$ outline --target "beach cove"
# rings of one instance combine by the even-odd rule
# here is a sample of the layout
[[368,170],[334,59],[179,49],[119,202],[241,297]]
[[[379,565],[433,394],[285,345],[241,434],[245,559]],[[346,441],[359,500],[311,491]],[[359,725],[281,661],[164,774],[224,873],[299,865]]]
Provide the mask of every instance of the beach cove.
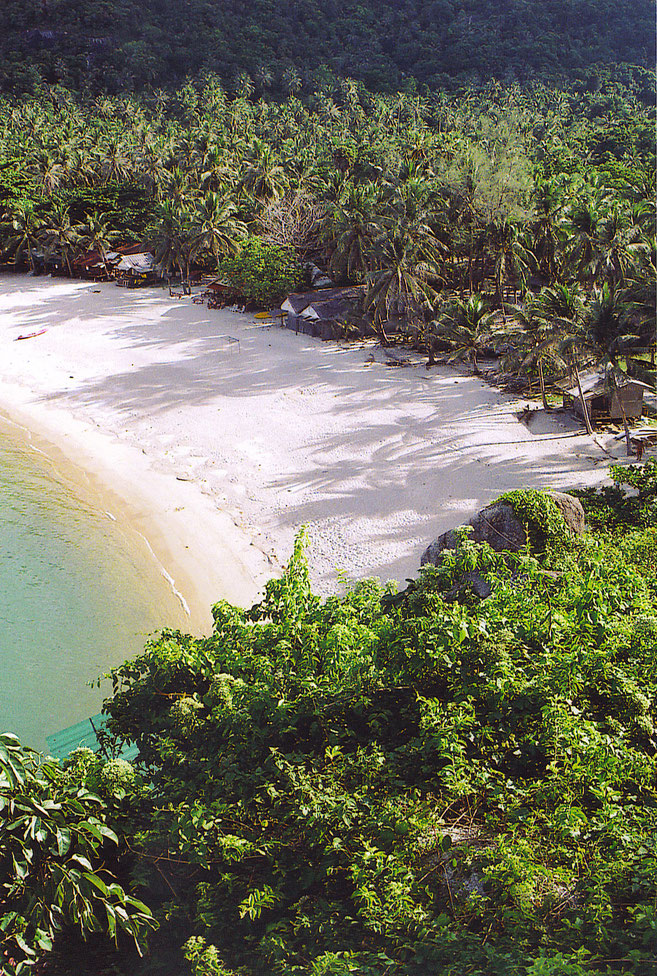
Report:
[[600,482],[610,461],[623,459],[624,445],[607,437],[604,451],[573,421],[561,415],[543,419],[537,434],[517,419],[526,402],[506,395],[473,377],[441,366],[427,370],[422,357],[412,357],[407,366],[394,368],[374,343],[323,343],[246,314],[172,299],[161,289],[125,290],[106,284],[12,275],[0,278],[0,340],[5,348],[0,367],[0,409],[47,453],[54,452],[70,477],[103,497],[104,507],[146,541],[157,570],[184,609],[189,631],[209,632],[211,605],[221,598],[245,607],[256,600],[267,579],[281,571],[300,526],[308,526],[311,579],[322,595],[344,589],[345,581],[372,575],[400,582],[417,574],[421,552],[438,534],[466,519],[505,490],[521,486],[565,488]]

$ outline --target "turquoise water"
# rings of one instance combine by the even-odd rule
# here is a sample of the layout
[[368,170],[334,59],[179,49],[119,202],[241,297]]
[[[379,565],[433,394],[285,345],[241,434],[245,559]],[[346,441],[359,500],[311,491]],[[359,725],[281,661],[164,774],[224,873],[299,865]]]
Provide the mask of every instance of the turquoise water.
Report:
[[107,513],[87,502],[58,472],[55,464],[29,447],[0,438],[0,729],[16,733],[25,744],[44,751],[46,736],[99,711],[103,697],[110,692],[110,682],[103,682],[100,690],[86,686],[102,673],[141,651],[147,636],[163,626],[184,626],[184,616],[143,545]]

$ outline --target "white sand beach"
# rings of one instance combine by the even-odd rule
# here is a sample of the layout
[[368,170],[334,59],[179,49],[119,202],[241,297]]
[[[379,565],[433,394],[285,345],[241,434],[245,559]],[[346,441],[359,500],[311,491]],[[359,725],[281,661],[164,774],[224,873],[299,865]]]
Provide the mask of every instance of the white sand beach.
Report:
[[[511,398],[477,379],[443,367],[428,369],[419,355],[406,367],[387,365],[385,352],[373,343],[323,343],[233,310],[215,311],[156,289],[127,291],[113,285],[8,275],[0,278],[0,410],[61,454],[105,496],[114,516],[128,519],[148,541],[162,569],[191,610],[190,628],[207,629],[211,604],[221,598],[248,606],[288,558],[296,532],[306,524],[312,544],[309,555],[313,583],[322,595],[342,589],[346,579],[374,576],[401,581],[417,575],[421,552],[439,533],[463,521],[506,489],[522,486],[566,488],[600,481],[611,458],[574,421],[560,414],[545,416],[532,432],[517,417],[527,400]],[[603,446],[622,462],[624,443],[608,435]],[[17,337],[45,331],[20,342]]]

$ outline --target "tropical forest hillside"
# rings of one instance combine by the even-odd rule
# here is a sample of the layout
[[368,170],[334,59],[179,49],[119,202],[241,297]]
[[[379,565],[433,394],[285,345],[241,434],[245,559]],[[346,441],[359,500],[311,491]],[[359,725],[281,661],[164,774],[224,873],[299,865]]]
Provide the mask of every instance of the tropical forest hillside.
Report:
[[[41,84],[60,83],[70,88],[115,91],[147,87],[175,87],[186,77],[210,71],[218,75],[226,86],[233,89],[241,75],[248,74],[260,94],[315,90],[335,78],[349,76],[378,91],[448,88],[496,79],[525,85],[537,79],[550,82],[577,81],[594,88],[611,66],[628,80],[655,62],[654,0],[381,0],[349,4],[328,0],[252,0],[87,0],[4,0],[0,52],[0,89],[18,92],[33,90]],[[647,101],[651,99],[649,83],[638,74]]]

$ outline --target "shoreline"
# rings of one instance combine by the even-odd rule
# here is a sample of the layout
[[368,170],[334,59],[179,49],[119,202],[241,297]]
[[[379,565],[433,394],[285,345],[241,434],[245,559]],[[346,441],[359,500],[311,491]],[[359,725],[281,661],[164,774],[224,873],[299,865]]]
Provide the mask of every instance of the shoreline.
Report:
[[[387,354],[373,343],[324,343],[240,313],[170,299],[162,289],[125,290],[106,284],[15,275],[0,277],[0,339],[7,353],[0,366],[0,409],[63,457],[76,478],[107,499],[107,507],[140,534],[190,609],[190,629],[206,630],[211,624],[210,606],[222,598],[244,607],[253,604],[267,579],[280,572],[291,551],[294,537],[304,524],[309,530],[311,580],[320,596],[343,590],[346,581],[372,575],[399,581],[418,574],[421,553],[441,532],[461,522],[506,490],[522,486],[562,488],[601,482],[608,463],[623,461],[622,445],[607,437],[605,451],[589,440],[575,420],[546,415],[532,432],[517,417],[526,401],[511,397],[475,378],[444,367],[426,369],[423,357],[404,354],[407,368],[390,369]],[[15,343],[16,336],[34,333],[36,337]]]
[[[244,540],[236,537],[236,528],[224,514],[212,508],[202,496],[190,500],[189,493],[196,487],[189,484],[173,484],[167,476],[154,471],[146,457],[130,446],[111,442],[109,438],[71,417],[49,417],[33,403],[27,402],[17,387],[11,387],[4,379],[0,381],[0,425],[3,435],[34,451],[56,470],[58,477],[92,508],[120,524],[124,534],[139,551],[137,558],[154,579],[158,578],[181,609],[179,625],[198,636],[208,633],[212,625],[211,605],[221,598],[246,605],[256,599],[258,570],[255,560],[241,557]],[[216,594],[217,575],[209,564],[208,545],[225,546],[227,538],[234,543],[238,556],[228,552],[221,554],[228,564],[219,583],[222,594]],[[174,625],[174,620],[161,622],[163,627]]]

